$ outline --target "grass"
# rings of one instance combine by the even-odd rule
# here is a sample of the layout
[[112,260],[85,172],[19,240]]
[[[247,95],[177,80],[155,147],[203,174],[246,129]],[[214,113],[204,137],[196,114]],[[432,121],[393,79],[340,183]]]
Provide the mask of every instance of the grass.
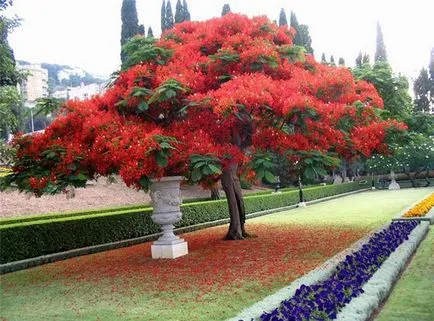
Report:
[[375,321],[431,321],[434,317],[434,307],[433,303],[434,293],[434,230],[431,228],[425,240],[422,242],[409,266],[396,285],[392,293]]
[[248,231],[257,234],[258,238],[241,241],[222,241],[227,227],[217,227],[182,235],[189,243],[189,255],[170,261],[154,260],[150,259],[150,243],[67,260],[1,276],[1,303],[0,320],[14,321],[65,320],[169,320],[173,321],[214,320],[224,320],[235,315],[241,310],[281,288],[317,266],[333,255],[349,246],[369,231],[386,223],[401,210],[426,196],[432,189],[366,192],[314,205],[305,208],[256,218],[247,222]]

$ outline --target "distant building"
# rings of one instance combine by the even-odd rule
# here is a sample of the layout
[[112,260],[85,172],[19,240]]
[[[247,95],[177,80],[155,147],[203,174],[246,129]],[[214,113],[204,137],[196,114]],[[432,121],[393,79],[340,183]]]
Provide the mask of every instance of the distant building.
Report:
[[19,65],[18,68],[23,71],[28,73],[27,79],[20,85],[19,84],[21,94],[23,95],[26,105],[34,105],[36,99],[48,96],[48,70],[44,69],[38,64],[30,64],[28,65]]
[[95,84],[84,85],[83,83],[78,87],[69,87],[66,89],[58,90],[53,93],[53,97],[61,99],[77,99],[81,100],[88,99],[95,95],[104,93],[105,89],[104,84],[99,84],[93,83]]

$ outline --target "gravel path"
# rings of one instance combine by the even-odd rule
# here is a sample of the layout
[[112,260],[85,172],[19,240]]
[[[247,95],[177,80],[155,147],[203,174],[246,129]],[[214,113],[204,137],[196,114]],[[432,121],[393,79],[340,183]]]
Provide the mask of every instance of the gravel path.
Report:
[[[0,192],[0,217],[8,217],[32,214],[40,214],[66,212],[87,209],[93,209],[117,206],[148,203],[150,200],[149,194],[144,193],[143,191],[139,192],[129,188],[121,181],[111,184],[107,184],[104,178],[97,181],[90,182],[86,188],[79,188],[75,190],[76,197],[67,200],[66,195],[62,194],[51,196],[43,196],[37,199],[33,196],[29,198],[25,194],[17,192]],[[186,185],[181,187],[181,194],[183,199],[200,198],[205,198],[210,196],[210,192],[205,190],[198,186],[190,186]],[[257,188],[252,190],[245,190],[246,193],[264,189],[262,188]],[[224,195],[223,190],[220,195]]]

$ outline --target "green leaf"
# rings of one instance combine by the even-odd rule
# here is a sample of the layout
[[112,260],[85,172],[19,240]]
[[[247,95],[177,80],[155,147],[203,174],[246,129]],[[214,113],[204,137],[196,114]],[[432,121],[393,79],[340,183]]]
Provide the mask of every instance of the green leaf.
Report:
[[262,180],[264,178],[265,172],[264,174],[265,170],[262,168],[260,168],[260,169],[256,171],[256,179],[258,180]]
[[193,182],[195,182],[199,181],[202,177],[202,173],[200,169],[198,168],[194,168],[194,170],[192,172],[191,178]]
[[156,153],[155,158],[156,158],[156,162],[159,167],[163,167],[167,166],[168,162],[168,159],[165,157],[160,153]]
[[138,110],[142,112],[148,110],[149,108],[149,107],[148,103],[143,101],[144,102],[141,102],[138,106]]
[[309,167],[305,169],[304,174],[306,178],[310,179],[314,179],[316,176],[315,171],[310,167]]
[[170,89],[166,91],[165,95],[167,98],[168,99],[176,96],[176,91],[171,89]]
[[77,176],[77,180],[83,181],[87,181],[88,177],[88,176],[82,173],[79,173]]
[[222,173],[221,169],[216,166],[212,164],[210,164],[208,165],[211,170],[212,170],[213,174],[220,174]]
[[272,173],[268,171],[264,171],[264,177],[265,181],[267,181],[269,183],[275,183],[275,177]]

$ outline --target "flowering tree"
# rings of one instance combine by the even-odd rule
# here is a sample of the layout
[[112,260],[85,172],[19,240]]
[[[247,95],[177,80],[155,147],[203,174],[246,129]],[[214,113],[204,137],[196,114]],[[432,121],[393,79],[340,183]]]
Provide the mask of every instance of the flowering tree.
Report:
[[181,175],[210,188],[220,179],[228,200],[231,221],[226,239],[241,239],[246,237],[244,207],[239,178],[243,170],[250,179],[272,178],[264,159],[270,151],[283,155],[295,163],[303,152],[311,151],[324,155],[332,151],[347,159],[387,150],[385,139],[389,129],[403,126],[393,121],[383,121],[375,114],[375,108],[383,108],[383,102],[372,85],[364,81],[356,82],[348,69],[320,65],[300,47],[291,44],[295,30],[276,26],[264,17],[249,18],[240,15],[228,14],[223,17],[201,22],[184,22],[165,32],[159,41],[142,37],[135,37],[125,48],[129,52],[123,70],[114,84],[105,94],[85,101],[67,101],[58,117],[43,134],[18,138],[14,141],[18,159],[13,174],[7,177],[6,186],[16,185],[19,189],[33,192],[37,195],[61,192],[69,185],[84,187],[87,180],[102,175],[120,174],[127,186],[147,190],[151,180],[170,175]]

